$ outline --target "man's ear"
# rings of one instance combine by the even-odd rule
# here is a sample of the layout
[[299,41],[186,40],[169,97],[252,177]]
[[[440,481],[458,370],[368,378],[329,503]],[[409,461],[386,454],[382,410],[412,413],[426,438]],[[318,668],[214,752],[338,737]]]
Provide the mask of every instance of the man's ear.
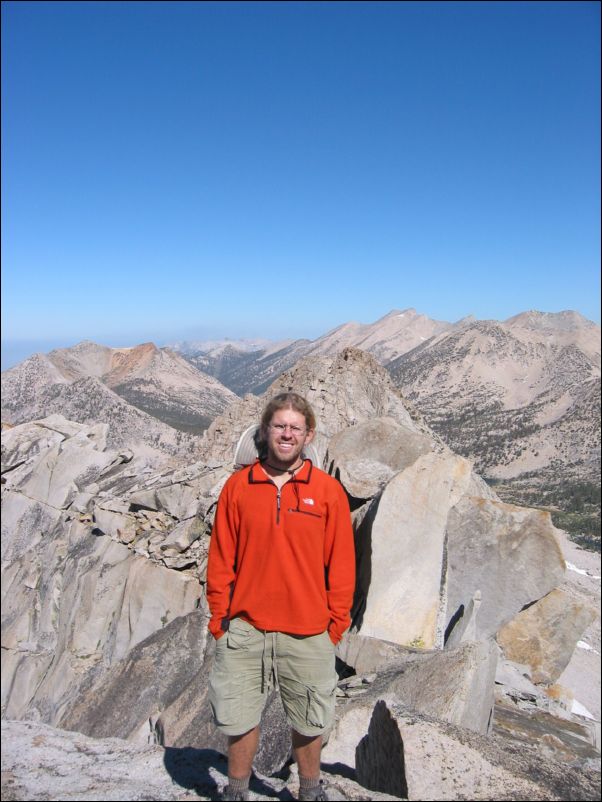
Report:
[[314,438],[315,433],[315,429],[309,429],[307,433],[305,440],[306,445],[307,444],[311,443]]

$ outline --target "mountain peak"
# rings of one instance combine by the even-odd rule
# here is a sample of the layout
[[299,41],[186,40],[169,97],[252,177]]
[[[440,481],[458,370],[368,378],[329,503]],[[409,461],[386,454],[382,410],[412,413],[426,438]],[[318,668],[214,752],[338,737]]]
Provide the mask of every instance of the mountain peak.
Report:
[[418,314],[415,308],[407,308],[402,310],[398,309],[393,309],[385,315],[376,321],[376,323],[390,319],[408,316],[409,317],[416,317]]
[[517,314],[504,322],[510,327],[515,327],[528,328],[533,330],[562,331],[575,331],[590,328],[596,324],[589,320],[579,313],[573,310],[565,310],[558,312],[542,312],[538,310],[531,310]]

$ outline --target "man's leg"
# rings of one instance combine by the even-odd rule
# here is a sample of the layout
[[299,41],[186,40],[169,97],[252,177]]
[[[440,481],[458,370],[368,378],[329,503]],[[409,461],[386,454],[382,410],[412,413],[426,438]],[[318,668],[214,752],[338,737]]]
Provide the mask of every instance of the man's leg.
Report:
[[334,720],[337,680],[334,647],[326,631],[315,636],[294,636],[281,633],[277,635],[277,661],[278,679],[283,706],[293,731],[292,736],[294,755],[298,766],[300,787],[299,800],[327,800],[326,785],[320,778],[320,762],[323,734],[331,728]]
[[320,758],[322,742],[322,736],[306,736],[299,733],[293,729],[292,734],[292,741],[294,757],[298,766],[299,776],[309,780],[316,779],[316,784],[320,777]]
[[228,736],[228,785],[221,794],[223,800],[245,800],[249,798],[248,786],[259,738],[259,723],[269,688],[269,682],[264,682],[263,658],[265,651],[265,635],[257,630],[249,623],[239,618],[231,619],[228,632],[217,641],[214,664],[210,675],[209,699],[216,723],[222,732]]
[[235,736],[230,736],[228,740],[228,775],[229,779],[242,780],[248,780],[251,774],[253,761],[256,753],[259,741],[259,726],[241,735]]
[[313,802],[330,799],[326,791],[326,786],[320,778],[320,756],[323,736],[305,736],[292,729],[292,739],[294,756],[297,763],[299,775],[299,800],[313,800]]

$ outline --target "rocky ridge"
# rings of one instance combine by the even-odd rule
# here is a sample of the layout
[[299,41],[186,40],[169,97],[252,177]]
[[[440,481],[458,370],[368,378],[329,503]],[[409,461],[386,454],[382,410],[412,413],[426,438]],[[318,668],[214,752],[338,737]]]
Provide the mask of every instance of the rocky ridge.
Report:
[[[71,348],[54,350],[47,355],[36,355],[2,374],[2,422],[17,423],[43,417],[59,409],[53,399],[65,397],[66,387],[73,387],[72,394],[75,398],[83,380],[91,380],[107,388],[133,407],[175,428],[198,433],[205,429],[211,420],[237,397],[212,377],[202,373],[179,355],[149,343],[130,348],[110,348],[85,341]],[[68,412],[78,412],[75,403]]]
[[39,389],[36,393],[36,405],[23,415],[35,415],[35,410],[41,410],[41,417],[56,415],[66,416],[70,420],[84,424],[95,425],[98,421],[111,422],[107,434],[109,448],[134,448],[153,465],[188,462],[193,456],[198,445],[198,437],[178,431],[130,405],[96,378],[88,377],[69,383],[57,383]]
[[[592,406],[600,381],[600,355],[593,352],[591,337],[586,351],[576,345],[556,342],[529,329],[481,321],[438,337],[389,364],[388,368],[396,384],[413,403],[417,404],[433,428],[457,451],[475,459],[477,470],[493,478],[515,477],[528,471],[542,470],[559,460],[577,476],[592,476],[599,461],[600,431],[597,418],[589,417],[596,411]],[[581,429],[581,438],[570,437],[569,431]]]

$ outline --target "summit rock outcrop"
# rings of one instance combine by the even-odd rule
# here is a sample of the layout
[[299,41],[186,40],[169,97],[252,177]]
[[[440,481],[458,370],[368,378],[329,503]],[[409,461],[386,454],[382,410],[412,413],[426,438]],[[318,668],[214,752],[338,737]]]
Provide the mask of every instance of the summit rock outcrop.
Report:
[[258,421],[266,399],[282,392],[293,391],[303,394],[311,404],[317,419],[315,444],[320,457],[324,459],[329,439],[346,428],[376,417],[387,417],[417,433],[428,430],[417,411],[412,409],[394,386],[388,373],[369,354],[354,348],[348,348],[333,356],[305,357],[294,368],[281,374],[261,397],[248,395],[228,408],[225,413],[215,419],[204,435],[200,456],[206,460],[231,460],[236,442],[246,427]]

